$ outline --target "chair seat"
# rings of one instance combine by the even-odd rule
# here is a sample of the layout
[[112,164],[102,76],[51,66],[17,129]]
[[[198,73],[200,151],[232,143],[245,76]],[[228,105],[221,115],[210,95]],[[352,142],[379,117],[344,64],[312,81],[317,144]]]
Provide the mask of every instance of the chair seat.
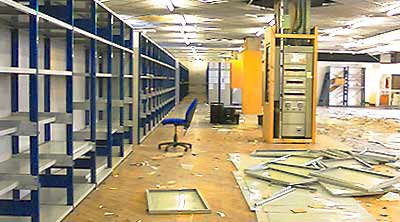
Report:
[[169,119],[164,119],[162,122],[163,125],[173,124],[174,125],[184,125],[186,124],[186,120],[185,119],[173,118],[167,118]]

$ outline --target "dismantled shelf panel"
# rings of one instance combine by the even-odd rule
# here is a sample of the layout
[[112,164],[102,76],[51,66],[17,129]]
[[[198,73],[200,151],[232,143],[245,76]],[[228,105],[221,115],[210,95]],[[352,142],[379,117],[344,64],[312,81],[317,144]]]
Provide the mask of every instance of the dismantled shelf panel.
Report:
[[255,178],[268,181],[279,184],[286,185],[301,185],[313,183],[317,181],[317,179],[310,177],[281,170],[273,169],[267,168],[269,169],[264,170],[254,171],[245,170],[245,174]]
[[396,177],[372,171],[366,170],[356,169],[345,167],[336,167],[312,173],[313,176],[317,177],[321,181],[354,189],[363,191],[374,192],[391,186],[396,183],[400,182],[400,177]]
[[197,189],[174,189],[172,190],[146,190],[147,205],[149,214],[206,214],[211,213],[211,209],[208,206],[206,202],[200,193]]
[[[305,190],[299,189],[268,204],[256,209],[257,219],[258,222],[279,222],[283,221],[288,222],[297,222],[301,221],[308,222],[338,222],[349,221],[366,222],[375,221],[375,219],[360,205],[352,198],[333,197],[321,188],[319,188],[317,192],[310,192]],[[302,213],[294,213],[293,209],[302,209]]]
[[300,155],[309,153],[309,151],[305,150],[256,150],[251,153],[251,156],[266,157],[280,157],[288,155]]
[[256,204],[257,202],[270,197],[270,196],[279,191],[282,189],[282,186],[272,184],[262,180],[244,175],[243,175],[238,171],[232,171],[233,175],[251,211],[255,211],[256,209]]
[[248,155],[250,154],[238,153],[233,153],[229,154],[229,156],[230,161],[231,161],[238,171],[242,171],[256,165],[265,164],[272,160],[277,159],[274,157],[255,157]]

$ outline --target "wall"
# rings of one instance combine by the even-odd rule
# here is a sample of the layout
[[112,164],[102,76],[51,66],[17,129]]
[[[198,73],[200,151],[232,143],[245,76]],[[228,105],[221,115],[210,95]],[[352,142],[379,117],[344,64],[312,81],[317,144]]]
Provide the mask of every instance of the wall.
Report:
[[182,62],[189,70],[189,93],[190,97],[194,97],[199,99],[199,102],[204,103],[206,103],[206,74],[208,62],[204,61],[191,61],[193,62],[186,61],[182,61]]

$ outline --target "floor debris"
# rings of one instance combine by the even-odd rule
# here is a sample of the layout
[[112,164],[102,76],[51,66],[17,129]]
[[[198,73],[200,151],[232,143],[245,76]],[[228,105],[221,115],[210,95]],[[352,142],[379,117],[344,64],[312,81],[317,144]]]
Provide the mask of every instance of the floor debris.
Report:
[[302,213],[306,213],[307,211],[305,209],[301,208],[296,208],[298,209],[291,209],[292,212],[296,214]]
[[[369,162],[390,163],[398,160],[397,156],[365,149],[359,151],[349,150],[329,149],[316,151],[312,150],[257,150],[250,155],[235,153],[229,155],[229,159],[238,171],[233,172],[236,181],[251,210],[255,211],[259,222],[267,221],[272,222],[286,221],[293,222],[303,221],[312,222],[326,221],[335,222],[349,221],[368,222],[373,220],[371,215],[354,199],[347,197],[355,197],[385,194],[382,198],[388,200],[400,198],[398,194],[392,192],[400,182],[400,177],[376,172]],[[276,186],[280,187],[273,192],[269,186]],[[325,210],[327,214],[320,215],[321,210]],[[266,190],[270,190],[269,194],[265,195]]]
[[226,216],[225,213],[219,211],[215,213],[217,214],[217,215],[221,217],[225,217]]
[[106,212],[105,211],[104,216],[115,216],[115,213],[110,212]]
[[192,170],[194,166],[193,164],[186,164],[182,163],[181,166],[183,169],[188,170]]
[[162,155],[166,158],[180,158],[184,156],[186,154],[183,152],[169,152]]

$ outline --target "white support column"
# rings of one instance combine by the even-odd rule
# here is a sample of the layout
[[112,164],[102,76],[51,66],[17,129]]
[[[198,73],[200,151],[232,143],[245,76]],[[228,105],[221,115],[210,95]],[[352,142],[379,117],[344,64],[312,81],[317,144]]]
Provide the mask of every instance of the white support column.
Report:
[[176,60],[175,67],[176,67],[175,84],[176,89],[175,92],[176,97],[175,102],[176,105],[178,105],[180,101],[179,102],[180,98],[180,67],[179,69],[180,65],[179,60]]
[[140,97],[139,96],[140,90],[139,92],[140,76],[140,63],[139,65],[140,57],[140,50],[139,46],[140,38],[140,33],[138,32],[134,32],[134,55],[133,82],[133,138],[134,144],[138,144],[140,143],[139,134],[139,128],[140,130],[139,121],[140,116],[139,101]]

